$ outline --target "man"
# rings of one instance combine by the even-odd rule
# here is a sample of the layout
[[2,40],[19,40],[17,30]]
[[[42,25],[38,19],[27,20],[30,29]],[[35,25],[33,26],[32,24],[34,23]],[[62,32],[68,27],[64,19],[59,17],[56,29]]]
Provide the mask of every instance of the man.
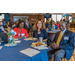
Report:
[[4,22],[0,21],[0,32],[5,32],[6,34],[6,32],[3,27],[3,23]]
[[66,29],[66,25],[65,22],[61,21],[59,24],[60,31],[56,33],[55,37],[49,48],[51,50],[48,51],[48,55],[53,56],[50,54],[54,54],[54,61],[61,61],[64,56],[66,56],[66,58],[68,61],[71,57],[73,53],[74,49],[74,33],[73,32]]

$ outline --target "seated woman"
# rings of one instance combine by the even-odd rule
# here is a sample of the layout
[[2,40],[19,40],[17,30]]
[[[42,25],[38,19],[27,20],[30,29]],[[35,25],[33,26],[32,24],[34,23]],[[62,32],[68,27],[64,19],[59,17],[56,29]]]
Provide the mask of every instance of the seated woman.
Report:
[[50,31],[54,29],[58,29],[58,27],[53,20],[51,23],[52,24],[48,26],[48,30]]
[[46,28],[48,28],[49,24],[49,22],[47,20],[45,24]]
[[41,20],[37,20],[34,25],[33,37],[34,37],[39,39],[39,37],[42,37],[44,42],[46,42],[48,38],[48,35],[46,31],[45,26]]
[[56,24],[58,27],[59,29],[59,21],[57,21]]
[[27,38],[28,37],[27,30],[25,28],[25,22],[24,21],[20,21],[17,26],[14,30],[16,33],[15,38],[19,38],[19,39],[23,38]]

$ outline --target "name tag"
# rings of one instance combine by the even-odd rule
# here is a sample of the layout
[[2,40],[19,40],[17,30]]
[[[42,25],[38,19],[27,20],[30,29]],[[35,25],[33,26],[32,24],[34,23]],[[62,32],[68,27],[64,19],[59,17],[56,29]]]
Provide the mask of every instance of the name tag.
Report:
[[41,32],[38,32],[38,34],[41,34]]
[[24,32],[22,35],[23,36],[25,36]]
[[69,37],[68,36],[64,36],[64,40],[69,40]]

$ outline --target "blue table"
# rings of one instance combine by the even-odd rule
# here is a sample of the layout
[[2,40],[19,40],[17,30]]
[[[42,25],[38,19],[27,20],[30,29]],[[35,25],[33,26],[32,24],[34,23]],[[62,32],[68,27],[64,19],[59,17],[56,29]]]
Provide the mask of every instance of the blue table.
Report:
[[[25,49],[28,48],[33,48],[33,49],[35,48],[31,47],[32,42],[35,42],[33,41],[26,41],[22,39],[21,38],[21,43],[18,43],[17,46],[12,47],[8,47],[4,46],[3,47],[0,51],[0,61],[48,61],[47,50],[46,49],[42,50],[38,50],[40,51],[40,53],[35,55],[36,56],[30,57],[28,56],[20,52],[20,51]],[[37,50],[37,49],[36,48],[36,50]]]

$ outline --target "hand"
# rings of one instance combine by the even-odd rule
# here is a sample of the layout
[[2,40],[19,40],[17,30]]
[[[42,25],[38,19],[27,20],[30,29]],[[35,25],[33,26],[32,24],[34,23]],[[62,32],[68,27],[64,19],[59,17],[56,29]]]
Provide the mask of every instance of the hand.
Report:
[[3,32],[6,33],[8,32],[4,30]]
[[18,39],[24,38],[26,36],[19,36]]
[[46,42],[47,40],[48,39],[44,39],[43,42]]
[[20,37],[16,37],[19,39],[21,39],[21,36],[18,36]]
[[60,48],[56,43],[52,43],[51,46],[53,49],[59,49]]
[[56,44],[54,43],[56,42],[52,43],[51,43],[50,47]]

